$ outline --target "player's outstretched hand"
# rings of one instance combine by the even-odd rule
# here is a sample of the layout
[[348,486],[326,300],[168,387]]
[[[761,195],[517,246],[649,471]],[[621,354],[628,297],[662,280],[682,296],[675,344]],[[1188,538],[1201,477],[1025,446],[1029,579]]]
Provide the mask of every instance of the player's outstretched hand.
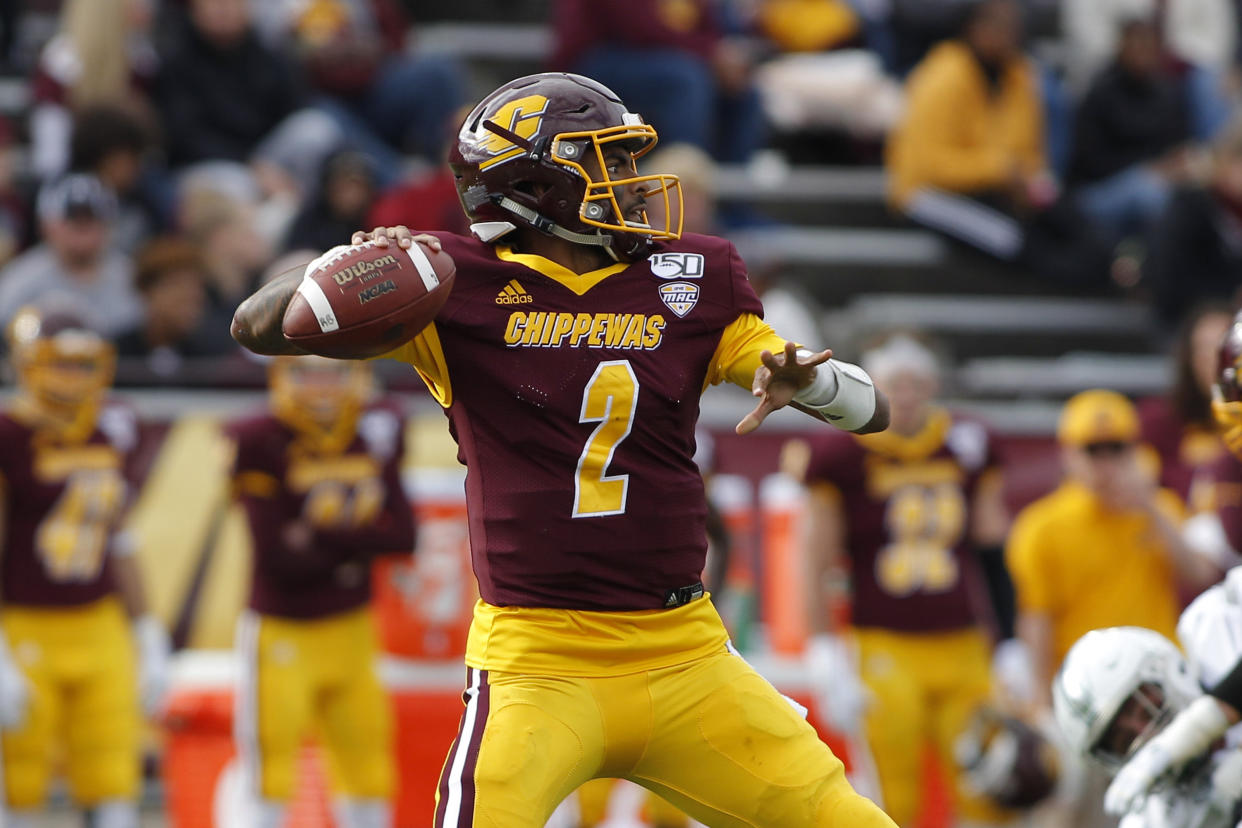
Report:
[[387,227],[379,226],[368,232],[359,230],[353,233],[351,237],[351,244],[358,245],[370,241],[375,242],[378,247],[386,247],[392,244],[407,249],[416,241],[420,241],[438,253],[442,248],[439,238],[430,234],[415,234],[407,227],[402,225]]
[[831,349],[799,357],[796,343],[786,342],[784,351],[778,356],[766,350],[761,353],[762,363],[756,370],[751,393],[760,400],[757,406],[738,423],[735,430],[739,435],[749,433],[758,428],[770,413],[789,404],[797,392],[811,383],[816,375],[816,366],[828,361],[832,354]]

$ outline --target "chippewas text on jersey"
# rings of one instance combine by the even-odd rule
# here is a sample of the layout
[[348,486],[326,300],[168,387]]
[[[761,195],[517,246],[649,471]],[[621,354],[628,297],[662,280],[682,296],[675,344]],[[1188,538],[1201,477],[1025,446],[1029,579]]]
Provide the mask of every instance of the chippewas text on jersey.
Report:
[[654,350],[660,346],[667,322],[661,314],[648,315],[639,313],[602,313],[528,312],[515,311],[509,317],[504,336],[505,343],[510,347],[577,347]]
[[604,611],[663,610],[668,592],[700,581],[704,561],[706,508],[702,476],[693,459],[699,398],[706,386],[726,380],[750,387],[763,350],[778,352],[785,342],[761,320],[762,308],[746,276],[745,265],[727,239],[690,234],[675,242],[659,243],[651,258],[577,274],[546,258],[442,232],[437,236],[458,267],[454,290],[430,328],[388,356],[414,365],[446,412],[466,475],[472,558],[483,601],[490,605]]

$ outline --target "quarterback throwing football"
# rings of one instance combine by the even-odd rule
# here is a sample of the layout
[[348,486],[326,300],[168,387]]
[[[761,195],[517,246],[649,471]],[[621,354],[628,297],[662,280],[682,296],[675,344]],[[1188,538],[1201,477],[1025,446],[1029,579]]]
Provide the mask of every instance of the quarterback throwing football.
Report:
[[[444,409],[464,464],[473,562],[480,589],[467,649],[466,708],[438,787],[435,826],[541,826],[564,797],[592,777],[622,777],[653,790],[700,821],[713,826],[893,828],[894,822],[848,786],[842,764],[790,704],[730,648],[724,626],[700,582],[706,547],[704,486],[692,458],[699,397],[706,385],[729,380],[753,391],[759,403],[737,426],[749,433],[771,412],[790,403],[827,423],[856,432],[880,431],[887,423],[887,405],[862,370],[788,343],[765,324],[742,262],[729,241],[648,223],[646,200],[667,199],[665,215],[680,216],[680,187],[674,175],[639,175],[634,161],[653,147],[657,134],[603,86],[585,77],[550,72],[507,82],[477,105],[462,125],[450,160],[473,236],[417,235],[454,258],[457,282],[433,324],[388,356],[413,364]],[[299,278],[293,275],[269,284],[237,309],[234,337],[258,353],[291,353],[280,323]],[[402,227],[356,233],[352,241],[409,246],[416,235]]]

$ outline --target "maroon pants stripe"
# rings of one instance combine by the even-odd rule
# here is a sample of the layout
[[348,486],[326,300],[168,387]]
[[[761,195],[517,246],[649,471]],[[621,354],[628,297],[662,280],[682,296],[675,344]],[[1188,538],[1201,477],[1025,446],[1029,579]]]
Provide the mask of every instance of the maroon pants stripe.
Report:
[[466,706],[459,727],[459,732],[444,766],[438,789],[439,799],[435,816],[434,828],[472,828],[475,798],[474,776],[480,747],[490,707],[489,688],[486,672],[467,667],[467,687],[462,696]]

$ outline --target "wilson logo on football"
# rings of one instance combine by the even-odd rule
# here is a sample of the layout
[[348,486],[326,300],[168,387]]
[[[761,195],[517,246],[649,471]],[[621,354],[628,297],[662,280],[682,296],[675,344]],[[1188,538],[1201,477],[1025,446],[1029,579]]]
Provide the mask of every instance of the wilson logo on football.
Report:
[[364,282],[376,278],[383,272],[397,264],[396,257],[389,255],[370,261],[362,261],[332,274],[334,280],[340,285],[344,285],[356,278],[360,278]]
[[697,253],[668,252],[654,254],[649,257],[650,266],[653,274],[662,279],[685,278],[701,278],[704,271],[704,256]]
[[511,280],[500,292],[495,299],[495,303],[499,305],[504,305],[527,304],[533,302],[533,297],[515,280]]
[[685,282],[674,282],[667,284],[660,285],[659,292],[661,298],[665,305],[679,317],[685,317],[697,303],[700,290],[697,285]]

